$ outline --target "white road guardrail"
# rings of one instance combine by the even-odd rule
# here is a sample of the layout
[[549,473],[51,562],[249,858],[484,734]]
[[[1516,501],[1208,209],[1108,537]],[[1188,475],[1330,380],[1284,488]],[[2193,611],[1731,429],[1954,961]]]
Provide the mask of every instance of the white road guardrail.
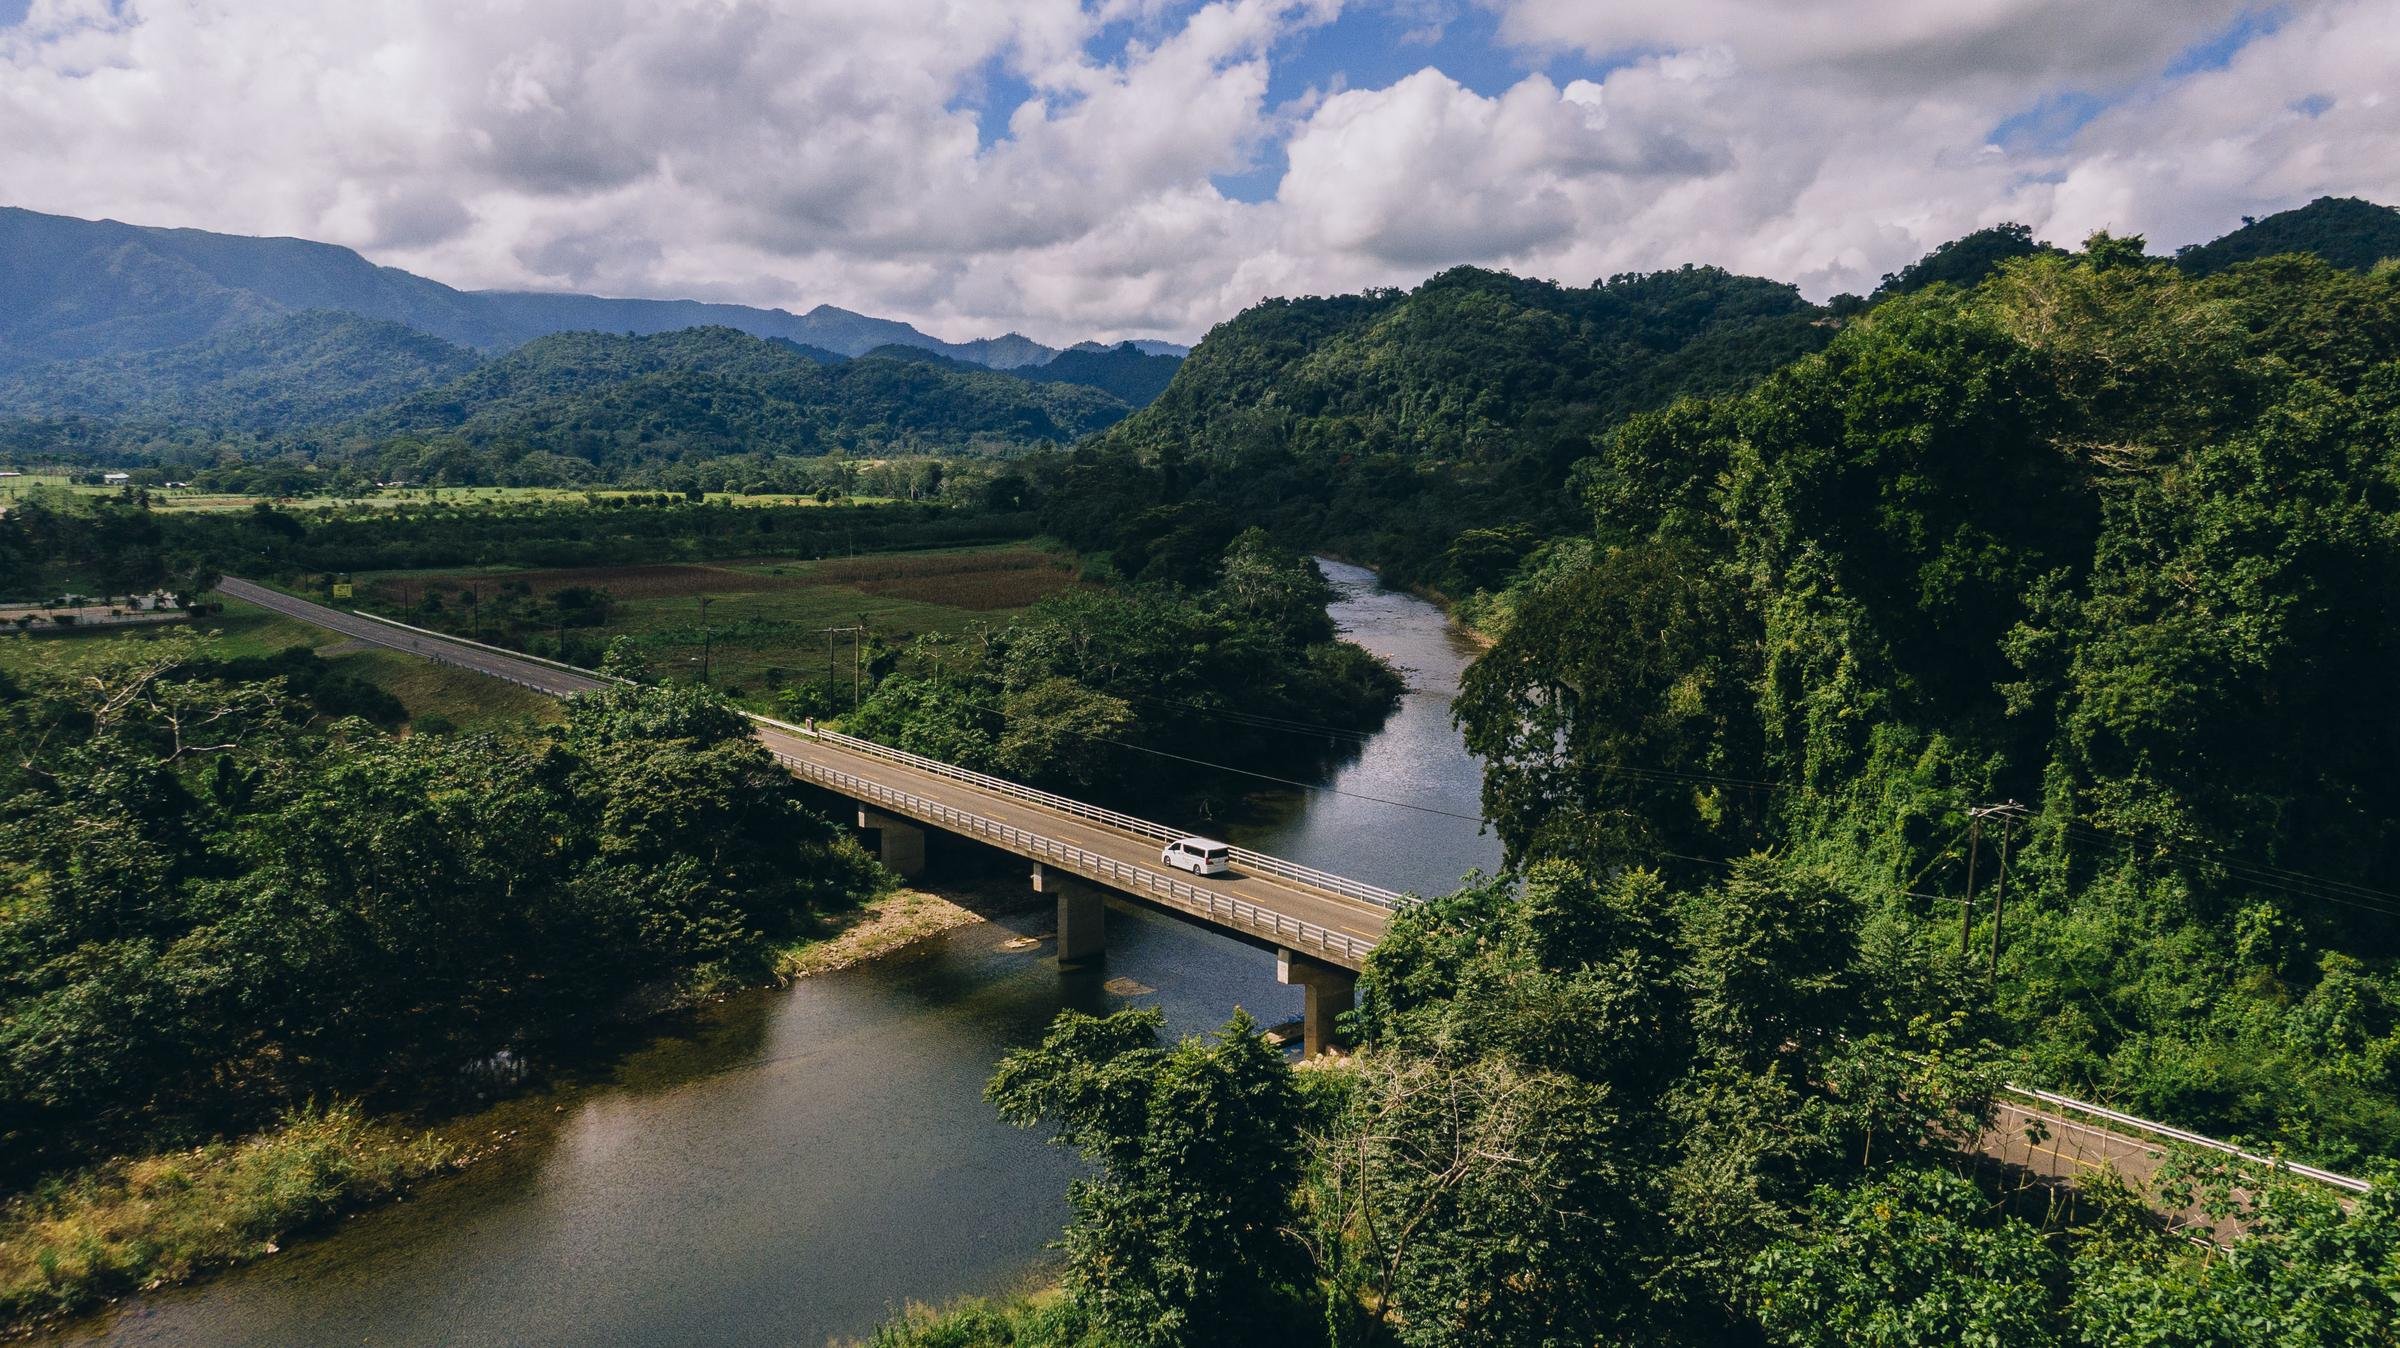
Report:
[[[441,642],[469,646],[520,661],[541,665],[604,683],[626,683],[630,681],[557,660],[413,625],[374,613],[354,609],[348,611],[354,616],[403,630]],[[768,719],[752,715],[752,719]]]
[[2008,1094],[2087,1116],[2164,1141],[2214,1151],[2250,1163],[2356,1193],[2367,1193],[2373,1186],[2367,1181],[2316,1167],[2246,1151],[2224,1141],[2048,1091],[2011,1085],[2002,1087]]

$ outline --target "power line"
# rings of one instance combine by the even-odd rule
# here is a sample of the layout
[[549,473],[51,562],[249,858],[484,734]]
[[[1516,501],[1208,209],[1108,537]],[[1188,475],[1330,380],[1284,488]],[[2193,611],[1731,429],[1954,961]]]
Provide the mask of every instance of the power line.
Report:
[[[2400,905],[2400,895],[2295,872],[2263,873],[2264,868],[2219,854],[2199,858],[2164,846],[2153,847],[2159,855],[2197,865],[2214,865],[2224,868],[2237,879],[2299,898],[2325,901],[2400,919],[2400,906],[2388,906],[2372,900],[2385,900]],[[2088,826],[2067,820],[2057,823],[2062,832],[2087,843],[2105,847],[2131,849],[2138,845],[2134,840],[2110,836]]]
[[[2220,866],[2240,879],[2301,898],[2317,899],[2400,919],[2400,895],[2203,849],[2203,858],[2161,846],[2154,849],[2162,855],[2187,862]],[[1485,817],[1273,775],[1086,732],[1069,731],[1081,737],[1120,748],[1309,791],[1341,796],[1492,827],[1492,821]],[[1303,721],[1138,694],[1115,694],[1128,699],[1178,707],[1281,733],[1343,736],[1366,742],[1375,734]],[[1796,791],[1816,798],[1820,793],[1808,785],[1620,764],[1597,765],[1592,772],[1679,784],[1724,785],[1756,790]],[[2095,845],[2132,848],[2134,840],[2110,837],[2072,819],[2056,821],[2061,830]],[[2051,820],[2049,814],[2011,802],[1988,809],[1993,816],[2026,822]],[[1900,889],[1910,897],[1937,898],[1914,890],[1926,872],[1946,858],[1959,839],[1956,835]],[[1729,868],[1731,861],[1640,848],[1645,855]],[[1005,720],[1007,712],[963,697],[964,704]],[[1972,894],[1964,915],[1972,919]],[[2003,878],[2014,871],[2003,861]]]
[[1332,726],[1328,724],[1274,716],[1227,707],[1212,707],[1200,703],[1129,692],[1117,691],[1106,695],[1189,711],[1215,719],[1226,719],[1258,728],[1288,733],[1342,737],[1365,741],[1380,733]]
[[[1286,778],[1119,740],[1092,732],[1068,727],[1067,733],[1095,742],[1306,790],[1364,800],[1385,805],[1476,823],[1489,828],[1492,821],[1480,815],[1473,815]],[[961,704],[1006,720],[1008,714],[1003,710],[962,697],[957,699]]]
[[[1108,694],[1119,698],[1194,711],[1209,716],[1228,719],[1257,728],[1297,734],[1339,736],[1368,743],[1382,732],[1346,729],[1315,722],[1273,716],[1148,695],[1120,691]],[[1675,783],[1726,785],[1755,790],[1793,789],[1783,783],[1718,774],[1643,767],[1622,763],[1598,765],[1593,770],[1602,774],[1623,775]]]
[[[2200,856],[2153,843],[2152,849],[2158,856],[2195,865],[2213,865],[2228,871],[2234,878],[2299,898],[2323,900],[2400,919],[2400,906],[2385,906],[2385,902],[2400,905],[2400,895],[2261,863],[2253,863],[2225,853],[2199,848]],[[2130,850],[2140,845],[2136,840],[2108,834],[2077,820],[2015,805],[2003,811],[2015,819],[2052,824],[2065,837],[2099,847]],[[1943,859],[1940,855],[1927,868]]]
[[1123,748],[1312,791],[1343,796],[1475,823],[1485,827],[1491,826],[1491,821],[1486,817],[1461,813],[1423,805],[1284,778],[1093,735],[1086,737]]

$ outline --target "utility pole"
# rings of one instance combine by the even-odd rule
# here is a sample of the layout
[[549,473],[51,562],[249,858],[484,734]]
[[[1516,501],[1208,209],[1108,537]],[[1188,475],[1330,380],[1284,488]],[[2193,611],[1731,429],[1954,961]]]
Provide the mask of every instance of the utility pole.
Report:
[[1977,853],[1984,824],[1987,819],[1999,819],[2002,831],[1998,872],[1995,878],[1994,903],[1994,925],[1989,960],[1989,979],[1996,983],[1997,964],[2001,943],[2001,929],[2011,842],[2016,821],[2026,813],[2025,807],[2012,800],[2002,803],[1976,807],[1970,810],[1970,849],[1967,898],[1962,908],[1961,949],[1962,964],[1969,956]]
[[704,685],[710,684],[711,629],[708,620],[708,609],[716,600],[711,596],[699,596],[698,600],[703,628],[702,680]]
[[827,686],[829,699],[836,679],[833,649],[834,634],[850,634],[853,644],[853,711],[859,705],[861,693],[861,670],[863,637],[867,630],[863,616],[859,624],[847,626],[833,626],[820,630],[827,640]]
[[1963,966],[1969,954],[1976,875],[1983,816],[1981,810],[1971,810],[1969,829],[1970,849],[1966,881],[1966,891],[1962,903],[1962,917],[1960,957]]
[[2010,847],[2017,813],[2023,809],[2012,801],[2004,808],[2009,811],[2003,828],[2000,857],[2000,868],[1995,880],[1994,918],[1988,980],[1996,986],[1997,967],[2002,941],[2003,913]]

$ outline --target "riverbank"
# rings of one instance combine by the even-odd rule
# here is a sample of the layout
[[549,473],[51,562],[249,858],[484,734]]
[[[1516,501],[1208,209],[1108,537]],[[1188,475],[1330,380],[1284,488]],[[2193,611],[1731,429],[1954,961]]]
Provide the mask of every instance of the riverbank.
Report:
[[[248,1137],[139,1157],[118,1158],[51,1179],[0,1205],[0,1337],[21,1337],[46,1323],[133,1293],[180,1283],[270,1256],[347,1215],[405,1196],[414,1186],[498,1155],[525,1137],[524,1108],[515,1096],[440,1123],[369,1117],[352,1103],[301,1113]],[[1022,901],[1022,895],[994,880],[968,879],[947,896],[913,888],[894,888],[826,918],[821,932],[769,952],[772,983],[787,984],[888,955]]]
[[46,1319],[70,1313],[132,1291],[155,1288],[275,1253],[292,1233],[397,1195],[421,1180],[465,1164],[472,1155],[441,1132],[403,1129],[364,1118],[353,1105],[297,1114],[277,1128],[245,1138],[134,1159],[118,1159],[48,1182],[0,1207],[0,1335],[20,1335]]
[[993,902],[1006,900],[984,886],[961,886],[974,889],[978,907],[970,907],[931,892],[909,888],[894,889],[834,918],[831,931],[779,950],[773,963],[777,982],[788,983],[872,959],[963,925],[983,921]]

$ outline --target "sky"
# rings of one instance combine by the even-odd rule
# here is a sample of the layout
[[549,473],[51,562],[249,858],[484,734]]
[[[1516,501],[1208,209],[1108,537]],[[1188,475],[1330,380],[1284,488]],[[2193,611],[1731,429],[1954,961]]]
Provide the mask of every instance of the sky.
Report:
[[1791,281],[1812,298],[1862,291],[1943,241],[2006,220],[2070,247],[2098,228],[2143,234],[2161,252],[2329,193],[2400,203],[2400,0],[1211,0],[0,0],[0,204],[137,223],[323,239],[461,287],[702,298],[803,309],[822,302],[903,319],[952,340],[1016,330],[1052,343],[1142,337],[1189,341],[1258,299],[1410,284],[1468,262],[1569,283],[1700,262]]

